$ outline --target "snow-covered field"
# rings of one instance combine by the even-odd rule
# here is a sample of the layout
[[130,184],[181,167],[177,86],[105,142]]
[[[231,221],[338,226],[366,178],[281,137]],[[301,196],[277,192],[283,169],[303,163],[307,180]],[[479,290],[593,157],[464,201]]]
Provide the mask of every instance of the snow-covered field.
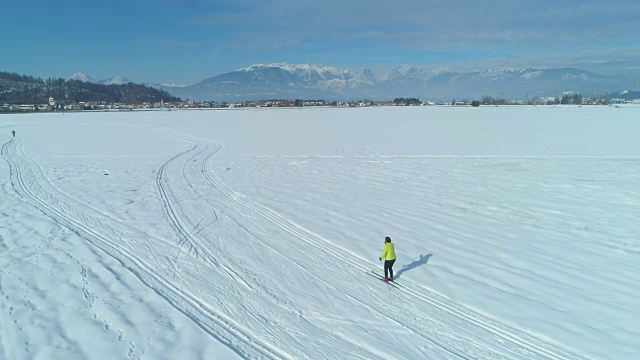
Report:
[[[640,108],[581,107],[407,108],[240,110],[0,115],[0,359],[459,359],[639,359],[640,348]],[[387,285],[364,272],[382,267],[378,261],[385,235],[393,239],[398,257],[395,268],[398,286]]]

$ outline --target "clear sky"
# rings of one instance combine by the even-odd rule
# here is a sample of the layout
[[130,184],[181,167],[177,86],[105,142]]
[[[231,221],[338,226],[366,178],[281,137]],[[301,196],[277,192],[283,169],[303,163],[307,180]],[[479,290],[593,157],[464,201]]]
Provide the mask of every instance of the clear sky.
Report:
[[214,0],[114,0],[97,4],[77,0],[53,1],[23,1],[9,0],[0,5],[0,70],[45,77],[67,77],[76,72],[82,72],[96,79],[122,75],[134,81],[188,84],[253,64],[278,62],[319,64],[344,68],[368,67],[380,75],[399,64],[423,65],[463,71],[502,66],[576,67],[607,75],[618,74],[640,80],[640,0],[595,1],[503,0],[486,1],[444,0],[367,1],[249,0],[220,1]]

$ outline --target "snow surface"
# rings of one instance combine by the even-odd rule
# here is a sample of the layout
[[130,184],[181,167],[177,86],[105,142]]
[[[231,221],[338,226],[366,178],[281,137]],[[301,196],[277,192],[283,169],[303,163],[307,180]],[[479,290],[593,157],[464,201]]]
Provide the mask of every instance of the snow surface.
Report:
[[[1,170],[0,193],[0,359],[224,359],[247,358],[294,359],[637,359],[640,352],[640,223],[640,145],[640,108],[580,107],[423,107],[405,108],[174,111],[0,115]],[[380,272],[379,257],[384,236],[392,236],[398,256],[395,269],[398,288],[364,274],[370,268]]]

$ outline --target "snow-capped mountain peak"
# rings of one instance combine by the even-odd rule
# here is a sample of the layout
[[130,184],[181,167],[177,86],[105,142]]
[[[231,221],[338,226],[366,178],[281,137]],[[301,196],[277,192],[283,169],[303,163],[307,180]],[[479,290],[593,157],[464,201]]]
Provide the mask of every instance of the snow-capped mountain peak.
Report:
[[80,81],[94,83],[108,85],[119,85],[126,84],[133,81],[121,75],[116,76],[111,78],[103,79],[97,81],[91,77],[81,72],[78,72],[68,77],[68,80],[78,80]]
[[102,80],[99,82],[105,85],[119,85],[126,84],[133,81],[121,75],[119,75],[109,79]]
[[518,78],[531,79],[539,76],[544,74],[544,72],[548,69],[539,67],[520,68],[514,67],[495,67],[480,71],[479,71],[474,74],[477,79],[493,80],[513,78]]
[[235,70],[238,72],[254,72],[267,71],[270,69],[279,69],[302,78],[306,77],[310,79],[314,78],[318,80],[329,80],[338,79],[347,80],[364,74],[368,78],[371,71],[367,69],[363,69],[356,71],[349,69],[340,69],[335,67],[325,66],[318,64],[299,64],[277,63],[272,63],[270,64],[255,64],[248,67]]
[[188,84],[184,84],[168,83],[162,83],[161,86],[166,87],[175,87],[180,88],[184,87],[189,86]]
[[279,68],[289,72],[309,71],[313,71],[319,73],[332,73],[339,74],[345,71],[334,67],[330,67],[316,64],[289,64],[284,62],[282,63],[260,64],[254,64],[246,68],[241,68],[236,71],[245,71],[245,72],[268,68]]
[[446,73],[451,72],[451,70],[447,68],[441,67],[435,68],[424,66],[417,66],[404,64],[393,68],[390,73],[383,78],[383,80],[388,81],[404,81],[408,79],[425,81],[430,79],[438,75]]
[[70,80],[76,80],[86,82],[92,82],[94,81],[92,78],[85,74],[81,72],[77,72],[67,78]]

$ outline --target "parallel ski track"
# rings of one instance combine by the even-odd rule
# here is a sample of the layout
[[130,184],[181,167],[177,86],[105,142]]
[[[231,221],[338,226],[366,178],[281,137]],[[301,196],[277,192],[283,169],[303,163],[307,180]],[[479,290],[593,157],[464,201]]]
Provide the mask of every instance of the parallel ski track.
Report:
[[[443,298],[442,296],[434,293],[427,294],[403,284],[399,290],[415,299],[439,309],[466,323],[489,333],[502,340],[515,345],[513,349],[498,345],[515,358],[528,359],[534,354],[539,357],[553,359],[587,359],[588,357],[574,353],[555,344],[538,338],[522,330],[509,327],[505,324],[501,324],[482,315],[471,311]],[[274,225],[311,245],[321,250],[326,244],[316,240],[317,236],[280,217],[272,211],[258,204],[251,204],[235,194],[229,189],[207,169],[207,165],[216,152],[211,152],[201,163],[201,171],[210,183],[222,193],[225,197],[246,209],[259,215]],[[366,271],[369,267],[354,260],[354,257],[342,256],[339,251],[336,256],[356,269]],[[431,338],[428,339],[442,348],[461,358],[471,358],[452,349]],[[525,349],[532,353],[525,354],[518,352],[517,348]],[[503,352],[500,356],[509,356]],[[465,331],[473,334],[470,330]]]
[[[182,240],[181,243],[187,243],[192,248],[198,249],[194,253],[200,256],[204,253],[206,258],[209,259],[220,257],[224,257],[224,254],[216,253],[210,256],[206,250],[207,246],[197,239],[197,237],[190,234],[179,218],[175,200],[173,200],[167,185],[165,171],[168,165],[180,156],[193,151],[194,155],[187,159],[184,163],[181,173],[183,179],[190,190],[196,199],[200,199],[210,205],[214,212],[218,210],[246,232],[258,240],[263,241],[257,237],[248,229],[238,222],[232,217],[218,209],[215,204],[204,197],[200,195],[196,187],[188,178],[186,174],[186,167],[194,162],[194,158],[207,151],[208,145],[203,151],[195,152],[197,145],[189,150],[170,159],[161,168],[161,174],[158,178],[158,184],[163,198],[165,210],[168,216],[179,236]],[[216,264],[205,261],[211,265],[215,265],[220,269],[234,281],[239,282],[247,288],[251,290],[256,290],[248,281],[244,280],[239,273],[226,266],[222,265],[218,266],[219,262],[211,261]],[[194,144],[189,139],[191,137],[163,129],[165,131],[155,130],[160,133],[178,140],[188,142]],[[294,260],[287,257],[276,249],[269,247],[273,250],[302,268],[302,270],[309,273],[317,279],[324,282],[327,286],[334,287],[335,286],[318,276],[308,271]],[[248,315],[252,316],[254,320],[259,321],[260,313],[254,313],[252,309],[245,309]],[[208,153],[205,159],[208,159],[222,149],[223,145],[219,144],[218,148]],[[269,331],[269,327],[264,328],[276,339],[279,339],[277,332]],[[351,297],[365,307],[370,307],[356,298]],[[387,358],[389,354],[375,354],[381,358]],[[311,358],[323,358],[315,356],[311,353],[306,354]],[[322,350],[318,348],[317,353],[322,355]],[[301,336],[311,336],[311,334],[304,334],[300,333]],[[271,301],[271,299],[265,298],[261,301]],[[350,343],[352,342],[348,339],[341,339]],[[395,322],[395,319],[388,319]],[[360,345],[352,344],[356,347]],[[346,351],[342,347],[341,351]],[[454,351],[450,353],[456,355]],[[379,313],[383,316],[387,315]]]
[[[167,185],[166,172],[167,167],[178,158],[196,150],[198,145],[194,144],[192,148],[184,152],[178,154],[169,159],[160,166],[156,181],[163,204],[164,210],[174,230],[181,240],[178,245],[181,247],[188,243],[190,253],[193,252],[194,256],[201,259],[210,266],[216,268],[221,271],[228,277],[240,282],[249,288],[251,288],[246,281],[242,280],[241,276],[228,267],[221,264],[208,252],[207,247],[203,245],[181,221],[175,206],[176,202],[171,196]],[[205,148],[188,159],[190,159],[202,152],[206,151],[208,147]]]
[[[299,267],[304,271],[332,288],[337,289],[335,285],[323,278],[311,272],[296,260],[288,257],[279,250],[274,248],[264,241],[252,231],[239,222],[230,214],[223,212],[228,218],[250,235]],[[459,351],[447,346],[436,340],[426,335],[424,332],[416,331],[417,335],[434,344],[450,354],[462,359],[472,359]],[[392,322],[397,323],[405,327],[407,326],[394,318],[365,302],[353,295],[344,293],[349,297],[363,306],[377,312]],[[200,161],[200,172],[207,177],[206,165],[209,159],[219,151],[221,147],[209,153],[204,159]],[[173,133],[171,134],[164,134],[180,140],[187,141],[183,137],[190,137],[181,134]],[[184,168],[182,174],[186,182],[193,192],[196,192],[194,185],[187,179]],[[167,199],[166,207],[172,214],[170,217],[175,215],[171,201]],[[186,230],[181,226],[180,234],[183,236],[188,236]],[[214,208],[217,207],[205,198],[203,199]],[[196,247],[195,240],[191,239],[188,242]],[[184,164],[190,164],[192,157]],[[194,157],[204,152],[204,150],[194,155]],[[342,340],[350,341],[347,338]],[[211,184],[211,180],[207,181]],[[178,222],[176,215],[176,222]]]
[[[286,220],[282,219],[269,210],[262,208],[258,208],[259,205],[252,206],[239,198],[230,190],[226,189],[224,185],[209,172],[206,168],[207,163],[214,154],[212,152],[201,164],[202,168],[201,171],[210,183],[222,193],[225,197],[250,210],[257,213],[282,230],[289,233],[311,245],[321,251],[325,244],[320,243],[312,239],[312,235],[305,230],[301,229],[294,225],[295,229],[287,225]],[[391,315],[364,302],[356,296],[344,293],[362,305],[374,310],[394,323],[397,323],[410,330],[434,344],[443,350],[461,359],[472,359],[475,357],[466,355],[463,349],[454,348],[451,344],[446,344],[432,336],[427,335],[430,331],[418,323],[414,323],[413,326],[399,320],[404,315],[397,313]],[[225,213],[235,222],[247,232],[294,263],[305,271],[309,272],[299,261],[289,258],[284,254],[268,244],[252,231],[245,226],[231,214]],[[361,270],[367,268],[354,262],[352,258],[337,255],[336,257],[352,265],[358,266]],[[501,352],[496,354],[486,356],[486,358],[493,358],[497,359],[508,358],[507,354]],[[493,352],[497,350],[493,349],[478,349],[476,344],[467,344],[476,346],[476,350],[483,350]],[[325,283],[329,286],[337,289],[335,285],[326,281]],[[310,274],[322,281],[324,281],[324,279],[312,273]],[[510,350],[506,351],[518,356]]]
[[[67,198],[49,183],[50,189],[44,189],[48,181],[38,164],[24,153],[21,142],[10,141],[2,145],[0,153],[10,166],[10,181],[15,191],[38,210],[58,223],[85,239],[94,246],[100,249],[124,266],[144,284],[164,299],[173,307],[185,315],[211,336],[244,358],[292,359],[290,355],[257,338],[249,331],[224,314],[218,312],[206,303],[200,300],[198,296],[178,287],[158,273],[145,260],[138,257],[124,244],[120,244],[112,238],[126,231],[113,225],[116,220],[106,218],[101,214],[92,215],[81,211],[74,216],[74,210],[86,206],[74,199]],[[24,168],[30,170],[33,180],[37,177],[45,180],[28,185],[23,175]],[[15,148],[15,154],[11,154],[10,148]],[[64,205],[72,210],[64,209]],[[19,158],[23,160],[21,165]],[[26,163],[32,163],[31,167]]]
[[[465,359],[470,358],[459,351],[443,344],[435,339],[426,335],[424,329],[417,330],[413,329],[414,333],[437,345],[439,347],[453,355]],[[284,257],[301,267],[303,271],[309,273],[320,281],[324,281],[322,278],[310,272],[296,260],[289,258],[284,254],[263,241],[260,237],[255,234],[236,220],[229,214],[225,214],[248,233],[252,235],[255,238],[279,253]],[[387,317],[390,321],[397,322],[396,317],[393,317],[363,302],[357,297],[352,295],[346,294],[351,298],[366,307],[370,308],[379,313],[383,316]],[[207,161],[216,153],[210,153],[201,163],[202,168],[201,171],[206,176],[207,172],[205,168]],[[329,286],[335,288],[333,284],[325,282]],[[411,329],[411,327],[401,323],[400,324],[405,327]],[[506,355],[500,354],[501,359]]]
[[[177,287],[167,280],[142,259],[114,239],[123,240],[119,235],[125,230],[114,225],[118,220],[105,218],[104,213],[93,216],[87,212],[72,214],[78,207],[60,203],[65,196],[49,183],[53,190],[48,193],[46,189],[37,190],[39,184],[27,185],[22,174],[22,166],[28,167],[28,160],[36,165],[43,179],[48,182],[38,163],[31,159],[16,145],[25,160],[21,166],[18,156],[12,157],[9,150],[14,140],[2,145],[1,153],[10,166],[11,183],[15,191],[41,211],[62,225],[70,229],[123,264],[147,286],[156,292],[208,333],[243,357],[251,358],[257,355],[273,359],[291,357],[274,346],[256,338],[253,334],[222,314],[218,313],[192,293]],[[206,181],[219,191],[230,203],[226,206],[247,209],[224,214],[254,237],[266,245],[271,246],[235,217],[243,213],[256,214],[277,228],[321,250],[326,244],[324,239],[294,224],[259,204],[253,204],[236,195],[221,182],[207,167],[213,157],[221,148],[209,152],[208,146],[197,152],[198,144],[192,141],[193,147],[170,158],[161,165],[156,180],[166,214],[181,240],[179,246],[188,245],[190,253],[234,279],[239,275],[232,270],[219,265],[198,238],[189,232],[182,221],[166,182],[166,169],[180,157],[193,153],[183,165],[182,175],[190,188],[197,196],[197,190],[185,175],[185,166],[204,153],[208,154],[197,162]],[[483,330],[514,346],[493,344],[482,357],[493,358],[513,358],[528,359],[532,356],[555,359],[567,359],[586,358],[570,352],[518,329],[512,328],[462,307],[435,293],[425,294],[426,289],[417,290],[415,285],[405,283],[402,288],[396,288],[402,293],[451,315],[461,323]],[[403,314],[396,313],[386,314],[351,294],[345,294],[362,305],[374,309],[392,321],[397,322],[418,334],[454,356],[464,359],[476,358],[478,354],[467,355],[469,348],[457,348],[448,341],[443,342],[432,336],[421,322],[406,323]],[[356,260],[356,256],[338,255],[340,260],[355,269],[367,271],[369,267]],[[272,247],[273,249],[318,279],[323,279],[310,272],[300,263]],[[483,344],[476,344],[472,340],[451,338],[455,341],[467,341],[472,350],[481,350]],[[473,338],[479,335],[468,328],[455,327],[454,330],[465,332]],[[456,335],[445,332],[440,335],[445,338]],[[245,347],[237,346],[236,340],[243,342]],[[518,349],[525,349],[531,353],[521,353]],[[446,330],[446,324],[441,322],[442,330]],[[72,206],[66,211],[62,205]],[[204,199],[215,209],[215,204]],[[430,320],[422,315],[422,321]],[[369,287],[371,292],[377,287]],[[56,207],[47,203],[61,205]],[[194,308],[201,317],[194,313]]]

